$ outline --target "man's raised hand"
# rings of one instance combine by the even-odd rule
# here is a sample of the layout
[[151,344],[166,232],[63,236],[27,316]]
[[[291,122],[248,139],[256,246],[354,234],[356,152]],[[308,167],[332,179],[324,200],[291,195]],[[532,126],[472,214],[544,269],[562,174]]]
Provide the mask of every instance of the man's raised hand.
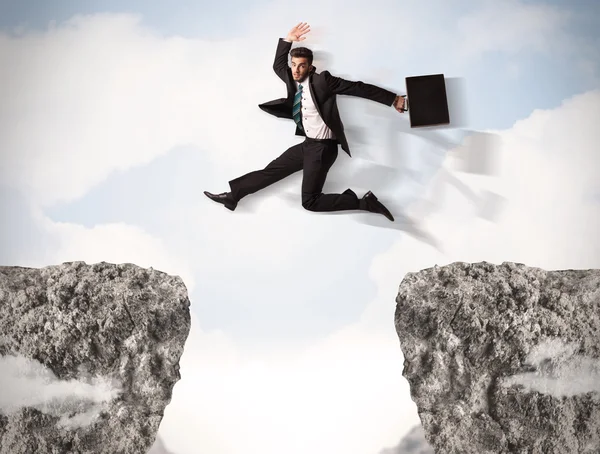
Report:
[[304,22],[300,22],[294,27],[290,30],[286,38],[289,41],[301,41],[307,38],[304,35],[310,31],[310,26]]

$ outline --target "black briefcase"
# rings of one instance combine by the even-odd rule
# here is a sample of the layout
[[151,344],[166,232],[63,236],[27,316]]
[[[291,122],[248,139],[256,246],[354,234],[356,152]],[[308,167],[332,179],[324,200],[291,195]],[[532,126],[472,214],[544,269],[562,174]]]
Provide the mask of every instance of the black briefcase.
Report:
[[406,84],[406,90],[404,111],[408,111],[410,120],[410,127],[419,127],[449,125],[450,122],[445,80],[443,74],[415,76],[405,78]]

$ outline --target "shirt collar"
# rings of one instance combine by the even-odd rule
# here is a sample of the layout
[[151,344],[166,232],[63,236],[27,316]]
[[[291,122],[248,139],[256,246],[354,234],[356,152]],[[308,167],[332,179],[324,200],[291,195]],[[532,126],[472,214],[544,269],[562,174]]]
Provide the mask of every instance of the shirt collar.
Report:
[[302,84],[303,88],[307,86],[309,82],[311,75],[310,73],[307,78],[302,81],[303,82],[294,81],[296,85],[296,88],[298,88],[300,84]]

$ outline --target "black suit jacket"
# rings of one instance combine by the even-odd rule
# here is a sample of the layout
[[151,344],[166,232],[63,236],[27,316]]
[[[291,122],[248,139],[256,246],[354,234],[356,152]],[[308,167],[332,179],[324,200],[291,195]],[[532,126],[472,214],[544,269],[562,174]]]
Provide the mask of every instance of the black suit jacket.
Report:
[[[309,85],[310,92],[319,113],[324,122],[332,131],[343,150],[351,156],[349,147],[344,132],[344,127],[339,114],[336,99],[337,94],[361,97],[390,106],[392,106],[397,94],[385,89],[359,81],[349,81],[332,75],[327,71],[320,73],[315,72],[316,68],[313,67],[310,72],[311,78]],[[273,68],[275,72],[285,83],[287,87],[287,97],[273,100],[258,105],[263,111],[280,118],[293,119],[292,112],[294,96],[297,90],[288,61],[288,55],[292,44],[279,37]],[[297,125],[295,135],[306,135]]]

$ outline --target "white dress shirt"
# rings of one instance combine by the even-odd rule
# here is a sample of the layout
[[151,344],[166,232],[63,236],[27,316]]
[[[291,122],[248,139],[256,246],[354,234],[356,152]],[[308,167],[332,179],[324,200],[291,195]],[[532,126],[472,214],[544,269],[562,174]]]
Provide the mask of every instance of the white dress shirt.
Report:
[[309,84],[311,75],[310,75],[302,82],[295,81],[297,91],[300,83],[302,86],[301,113],[302,111],[302,126],[307,137],[318,139],[334,139],[335,136],[330,128],[325,124],[316,107],[310,92]]

